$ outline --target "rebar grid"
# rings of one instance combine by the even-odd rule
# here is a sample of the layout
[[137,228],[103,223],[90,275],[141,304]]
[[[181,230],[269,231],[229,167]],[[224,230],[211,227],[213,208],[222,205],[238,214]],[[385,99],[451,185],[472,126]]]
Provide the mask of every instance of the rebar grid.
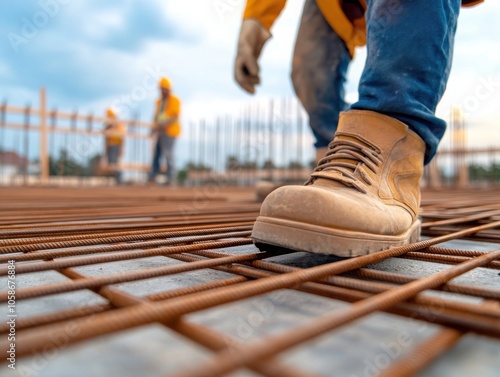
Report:
[[[20,364],[52,350],[64,353],[77,343],[90,348],[102,339],[154,323],[161,324],[167,333],[174,332],[185,338],[187,343],[200,345],[213,353],[213,357],[189,363],[189,367],[170,371],[168,375],[185,376],[221,376],[239,370],[266,376],[329,376],[335,373],[315,368],[313,363],[294,363],[293,352],[310,347],[311,341],[319,337],[337,337],[340,330],[352,328],[361,319],[370,323],[373,313],[381,312],[438,327],[439,331],[414,345],[378,371],[383,376],[412,376],[433,365],[468,334],[481,334],[500,346],[500,290],[496,281],[486,285],[468,284],[467,276],[485,271],[496,274],[500,265],[500,227],[499,190],[423,191],[421,210],[423,240],[417,243],[351,259],[280,252],[261,252],[253,246],[249,234],[259,208],[252,191],[216,185],[210,187],[169,189],[153,187],[63,189],[35,188],[0,189],[0,274],[3,278],[0,299],[4,308],[9,308],[11,292],[7,288],[11,261],[15,261],[15,303],[31,303],[30,299],[64,300],[64,293],[92,292],[106,303],[93,303],[42,313],[26,310],[15,317],[15,356]],[[250,298],[265,300],[268,295],[285,290],[346,304],[340,309],[313,316],[280,332],[264,333],[248,342],[229,330],[198,323],[191,315],[201,316],[235,302],[245,303]],[[184,281],[183,287],[160,286],[159,292],[129,293],[129,284],[167,277]],[[12,344],[7,338],[13,327],[6,321],[0,323],[1,351],[8,351]],[[59,275],[59,282],[48,283],[36,277],[43,272]],[[208,281],[195,281],[201,273],[208,274]],[[334,370],[338,362],[334,357],[328,367]],[[121,271],[127,262],[133,262],[132,269]],[[411,268],[420,268],[420,277],[410,272]],[[352,361],[352,375],[356,375],[358,366]],[[34,282],[30,287],[22,282]]]

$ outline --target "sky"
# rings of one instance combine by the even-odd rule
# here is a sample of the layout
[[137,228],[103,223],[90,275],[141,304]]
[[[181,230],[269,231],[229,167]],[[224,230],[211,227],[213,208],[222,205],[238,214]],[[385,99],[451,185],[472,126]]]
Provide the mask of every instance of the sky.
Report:
[[[303,0],[290,0],[272,29],[273,37],[264,48],[261,59],[262,83],[253,97],[243,92],[233,81],[233,65],[244,0],[151,0],[147,1],[131,0],[28,0],[9,3],[0,14],[0,100],[19,106],[30,104],[37,107],[39,90],[43,85],[47,90],[49,107],[70,111],[76,109],[82,113],[103,114],[107,107],[114,105],[126,119],[137,113],[143,121],[151,119],[157,91],[156,81],[163,74],[171,79],[176,93],[183,102],[183,121],[206,115],[223,114],[248,101],[264,101],[270,98],[294,97],[289,77],[291,57]],[[497,128],[500,115],[500,0],[488,0],[482,5],[462,10],[459,21],[452,71],[446,92],[437,110],[438,116],[448,120],[450,107],[455,104],[463,108],[470,146],[500,145]],[[350,67],[346,89],[348,101],[355,102],[357,85],[366,54],[361,47]]]

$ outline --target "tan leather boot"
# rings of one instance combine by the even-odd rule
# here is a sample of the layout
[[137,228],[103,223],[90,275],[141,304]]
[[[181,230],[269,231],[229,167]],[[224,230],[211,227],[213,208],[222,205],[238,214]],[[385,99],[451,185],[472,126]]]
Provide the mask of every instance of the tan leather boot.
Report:
[[272,192],[262,204],[260,214],[254,226],[252,237],[257,245],[266,250],[266,244],[296,250],[336,255],[346,257],[366,254],[417,241],[420,235],[420,222],[417,217],[420,201],[420,181],[423,171],[423,162],[425,147],[423,140],[403,123],[393,118],[370,111],[352,110],[341,114],[338,130],[326,156],[322,159],[305,186],[285,186]]

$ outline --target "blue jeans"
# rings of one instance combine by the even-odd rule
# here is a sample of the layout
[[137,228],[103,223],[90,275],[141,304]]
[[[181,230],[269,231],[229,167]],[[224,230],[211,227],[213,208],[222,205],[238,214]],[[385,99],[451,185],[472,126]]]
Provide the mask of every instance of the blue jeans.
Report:
[[325,19],[314,0],[306,0],[303,11],[293,55],[292,72],[292,82],[297,96],[309,116],[309,124],[316,140],[314,146],[318,148],[326,147],[332,140],[337,127],[340,112],[346,109],[347,105],[344,99],[344,84],[346,80],[346,74],[351,58],[350,54],[343,40],[338,36]]
[[[118,163],[119,158],[121,149],[121,145],[107,145],[106,148],[106,156],[108,164],[110,164],[117,165]],[[118,170],[116,170],[114,174],[116,182],[121,184],[122,180],[122,172]]]
[[174,181],[175,177],[174,150],[175,142],[176,138],[170,137],[162,133],[158,136],[156,141],[152,165],[149,177],[150,180],[153,180],[160,171],[160,163],[161,159],[166,158],[166,169],[167,167],[166,176],[170,183]]
[[454,40],[461,0],[367,0],[368,9],[366,14],[367,28],[367,59],[359,86],[359,100],[349,108],[371,110],[396,118],[405,123],[426,142],[425,164],[434,157],[439,143],[446,129],[446,123],[435,116],[435,110],[445,90],[451,66]]

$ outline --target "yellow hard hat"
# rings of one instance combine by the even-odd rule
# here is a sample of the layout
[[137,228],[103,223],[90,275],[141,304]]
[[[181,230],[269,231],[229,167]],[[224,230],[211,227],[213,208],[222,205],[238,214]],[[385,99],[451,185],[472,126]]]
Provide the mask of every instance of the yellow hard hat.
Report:
[[160,81],[159,82],[159,87],[162,89],[166,89],[171,90],[171,83],[169,79],[165,77],[161,77]]
[[106,116],[111,118],[115,118],[116,117],[116,113],[115,109],[111,108],[107,108],[106,111]]

